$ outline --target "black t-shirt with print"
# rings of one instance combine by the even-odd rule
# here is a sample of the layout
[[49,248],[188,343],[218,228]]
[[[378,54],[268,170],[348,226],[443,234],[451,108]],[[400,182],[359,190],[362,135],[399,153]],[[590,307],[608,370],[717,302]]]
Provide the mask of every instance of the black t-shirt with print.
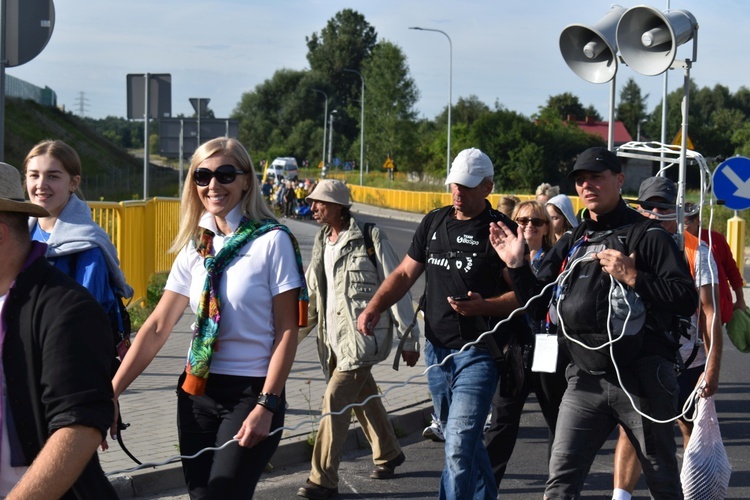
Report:
[[[485,298],[498,296],[510,290],[502,276],[502,271],[505,265],[489,244],[489,223],[500,220],[515,231],[516,225],[503,214],[494,210],[487,202],[487,208],[478,216],[469,220],[458,220],[452,217],[453,209],[444,217],[446,208],[434,210],[425,216],[415,233],[408,254],[412,259],[425,265],[426,279],[425,336],[434,346],[459,349],[472,338],[462,338],[458,315],[453,310],[447,300],[448,296],[462,295],[466,290],[480,294]],[[442,217],[446,226],[450,248],[442,248],[437,221]],[[456,285],[456,278],[450,267],[454,262],[466,286]],[[480,325],[489,321],[492,326],[501,318],[477,318]],[[448,252],[456,252],[454,256]]]

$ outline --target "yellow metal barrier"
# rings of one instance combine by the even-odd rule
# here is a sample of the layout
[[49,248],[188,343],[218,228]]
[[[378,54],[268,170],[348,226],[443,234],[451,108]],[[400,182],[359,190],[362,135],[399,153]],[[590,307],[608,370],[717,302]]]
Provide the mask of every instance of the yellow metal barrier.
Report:
[[[451,204],[451,193],[421,192],[375,188],[349,184],[352,200],[360,203],[416,213],[427,213],[434,209]],[[497,207],[498,202],[504,194],[491,194],[488,198],[493,207]],[[580,199],[576,196],[570,197],[576,214],[581,207]],[[514,195],[523,201],[536,199],[534,195]]]
[[[179,220],[179,198],[153,198],[145,201],[101,202],[93,201],[88,202],[93,218],[109,235],[118,252],[122,269],[129,283],[134,288],[134,302],[145,301],[149,279],[153,274],[170,271],[175,255],[167,251],[178,232]],[[357,202],[371,205],[424,214],[434,209],[451,203],[451,193],[421,192],[364,187],[350,184],[352,199]],[[501,194],[492,194],[489,199],[493,206],[497,206]],[[534,199],[533,195],[518,195],[521,200]],[[578,211],[579,203],[577,197],[572,197],[573,205]]]
[[[122,269],[130,285],[134,288],[136,302],[145,300],[149,278],[155,273],[169,271],[176,256],[167,251],[178,232],[179,218],[179,198],[153,198],[146,201],[102,202],[89,202],[94,220],[107,231],[118,251]],[[364,204],[423,214],[451,203],[451,193],[420,192],[367,187],[349,184],[353,201]],[[745,221],[737,216],[728,221],[728,239],[739,268],[744,269]],[[570,197],[575,211],[579,211],[582,205],[578,197]],[[494,208],[503,194],[493,194],[488,198]],[[534,199],[534,195],[516,195],[522,200]]]
[[167,252],[178,230],[179,220],[179,199],[165,198],[153,198],[146,201],[104,202],[89,202],[93,218],[109,235],[118,252],[122,269],[129,284],[134,288],[134,302],[145,301],[149,278],[155,273],[169,271],[176,255]]

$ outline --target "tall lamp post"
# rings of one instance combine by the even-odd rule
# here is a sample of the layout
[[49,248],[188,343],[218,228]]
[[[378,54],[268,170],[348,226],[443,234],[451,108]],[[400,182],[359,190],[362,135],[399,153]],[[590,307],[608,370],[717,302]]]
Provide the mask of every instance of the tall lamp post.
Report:
[[[410,27],[409,29],[415,30],[436,32],[444,35],[448,39],[449,45],[449,95],[448,114],[447,143],[446,176],[450,173],[451,141],[451,119],[452,97],[452,43],[451,39],[447,33],[441,30],[418,27]],[[448,192],[451,187],[447,187]]]
[[329,139],[328,148],[328,165],[330,166],[332,163],[332,146],[334,127],[333,128],[334,119],[334,115],[338,112],[334,108],[329,116],[330,124],[330,129],[328,139]]
[[364,164],[363,160],[364,142],[364,113],[365,91],[365,83],[364,78],[360,72],[356,70],[346,68],[342,70],[346,72],[356,73],[360,77],[361,81],[361,108],[360,129],[361,133],[360,144],[360,186],[364,185],[363,184],[363,172]]
[[323,144],[322,151],[323,165],[325,165],[326,153],[326,143],[327,129],[328,113],[327,108],[328,98],[326,93],[320,90],[316,89],[310,89],[314,92],[322,94],[325,98],[324,117],[324,121]]

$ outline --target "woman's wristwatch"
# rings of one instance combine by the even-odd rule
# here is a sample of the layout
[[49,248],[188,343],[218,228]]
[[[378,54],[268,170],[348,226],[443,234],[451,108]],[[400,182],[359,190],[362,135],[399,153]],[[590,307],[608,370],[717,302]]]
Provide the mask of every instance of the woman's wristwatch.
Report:
[[271,412],[275,413],[279,406],[280,401],[280,397],[278,395],[270,393],[260,393],[257,399],[257,404],[265,408]]

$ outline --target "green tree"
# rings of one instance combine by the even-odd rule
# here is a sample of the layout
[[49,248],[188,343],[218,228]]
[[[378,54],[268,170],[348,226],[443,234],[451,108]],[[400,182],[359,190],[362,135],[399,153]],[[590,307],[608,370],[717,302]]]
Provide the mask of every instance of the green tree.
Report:
[[[363,75],[366,83],[365,114],[365,145],[367,149],[366,159],[373,167],[379,167],[389,156],[400,165],[415,164],[409,157],[417,142],[417,138],[413,124],[416,118],[414,107],[419,95],[415,84],[410,75],[405,56],[400,47],[388,41],[382,41],[374,48],[371,57],[363,62]],[[359,138],[352,145],[352,149],[359,149]],[[350,156],[355,156],[354,152],[350,150]]]
[[363,15],[353,9],[343,9],[333,16],[319,34],[315,32],[306,39],[308,50],[307,58],[312,72],[316,73],[322,81],[328,82],[332,90],[329,105],[333,104],[338,107],[338,115],[337,132],[345,137],[348,144],[355,140],[359,130],[357,125],[360,107],[361,80],[357,74],[343,71],[349,69],[361,72],[363,62],[370,57],[377,42],[377,34],[374,28],[368,23]]
[[598,111],[593,105],[588,105],[584,110],[584,117],[588,117],[594,120],[595,121],[603,121],[602,117]]
[[617,107],[616,112],[616,119],[622,122],[632,138],[637,139],[638,127],[639,123],[648,117],[646,110],[646,101],[650,95],[641,96],[641,90],[633,78],[629,78],[622,90],[620,94],[620,103]]
[[[244,93],[231,116],[239,120],[239,140],[245,144],[252,156],[264,156],[271,146],[286,146],[286,139],[296,123],[304,119],[305,103],[309,106],[311,112],[314,107],[308,88],[302,85],[309,72],[284,69],[275,72],[272,78],[256,86],[255,91]],[[286,153],[281,156],[286,156],[292,153]]]
[[545,106],[540,107],[540,116],[551,118],[554,117],[565,120],[569,116],[573,116],[576,120],[581,120],[585,118],[586,112],[578,97],[568,92],[556,95],[550,96]]

